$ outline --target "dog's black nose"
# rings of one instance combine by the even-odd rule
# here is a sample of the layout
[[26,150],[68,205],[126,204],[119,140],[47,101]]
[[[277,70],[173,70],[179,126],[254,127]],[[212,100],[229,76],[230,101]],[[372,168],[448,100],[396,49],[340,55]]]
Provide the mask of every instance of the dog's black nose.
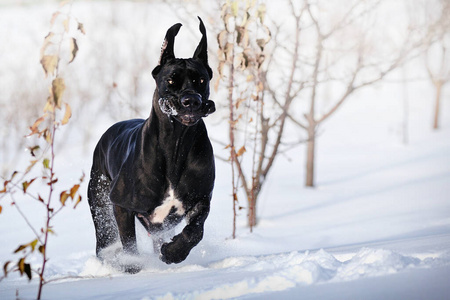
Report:
[[194,110],[198,109],[202,103],[200,95],[196,94],[187,94],[181,98],[181,104],[186,108],[188,108]]

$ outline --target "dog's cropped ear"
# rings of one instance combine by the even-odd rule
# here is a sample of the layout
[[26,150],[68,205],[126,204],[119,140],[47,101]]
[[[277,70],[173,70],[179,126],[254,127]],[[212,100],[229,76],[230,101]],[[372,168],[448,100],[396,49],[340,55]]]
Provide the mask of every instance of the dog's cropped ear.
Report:
[[209,66],[208,62],[207,43],[206,29],[202,20],[199,16],[198,18],[200,22],[199,28],[201,33],[202,33],[202,38],[194,53],[193,58],[197,58],[198,59],[203,63],[207,70],[210,78],[211,79],[213,75],[212,70]]
[[158,65],[152,72],[153,77],[156,77],[160,70],[162,65],[163,65],[169,60],[175,58],[174,51],[174,43],[175,37],[178,33],[182,24],[178,23],[168,29],[165,36],[161,51],[161,54]]

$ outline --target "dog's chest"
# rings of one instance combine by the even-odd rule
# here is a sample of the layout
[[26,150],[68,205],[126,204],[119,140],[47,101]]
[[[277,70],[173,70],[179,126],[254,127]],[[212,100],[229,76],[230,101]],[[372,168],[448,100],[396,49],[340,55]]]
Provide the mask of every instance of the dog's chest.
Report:
[[161,205],[157,206],[149,217],[150,222],[154,224],[160,224],[164,223],[164,221],[169,215],[174,214],[180,216],[184,215],[185,210],[181,201],[176,197],[173,189],[169,188],[163,201]]
[[164,199],[161,204],[157,206],[147,215],[138,214],[138,216],[147,226],[147,228],[154,228],[154,226],[171,225],[169,224],[181,217],[185,214],[185,209],[182,202],[180,200],[176,195],[174,190],[170,187],[165,194]]

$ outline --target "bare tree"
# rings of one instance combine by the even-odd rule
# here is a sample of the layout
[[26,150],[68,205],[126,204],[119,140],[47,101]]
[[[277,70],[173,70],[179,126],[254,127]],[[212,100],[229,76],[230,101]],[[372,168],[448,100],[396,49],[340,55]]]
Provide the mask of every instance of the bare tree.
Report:
[[[248,202],[248,223],[251,229],[256,223],[256,203],[265,181],[279,154],[289,147],[286,141],[285,130],[289,120],[307,132],[307,138],[301,138],[291,142],[295,144],[307,141],[307,171],[306,186],[314,186],[314,167],[317,132],[320,125],[331,116],[359,89],[377,83],[416,54],[419,44],[415,29],[411,27],[403,39],[377,55],[380,51],[373,40],[384,33],[372,37],[369,31],[380,21],[373,15],[379,1],[353,1],[352,5],[331,16],[322,14],[321,3],[306,1],[300,2],[289,0],[290,20],[275,18],[270,28],[273,41],[261,53],[262,47],[256,56],[254,50],[242,46],[242,42],[249,38],[247,28],[239,28],[234,31],[226,29],[218,34],[219,50],[219,77],[227,79],[230,133],[230,159],[232,163],[232,173],[238,175],[238,180],[233,179],[233,200],[235,205],[237,198],[237,188],[242,186]],[[229,15],[222,14],[225,25],[233,15],[232,6],[240,1],[229,2]],[[292,109],[294,104],[302,108],[308,107],[302,116]],[[243,64],[247,80],[242,80],[242,74],[238,72]],[[233,25],[242,22],[235,11]],[[325,94],[324,91],[337,86],[332,93]],[[244,16],[252,16],[251,13],[244,12]],[[262,58],[266,60],[262,64],[258,61]],[[249,150],[252,150],[250,162]],[[248,124],[253,122],[250,130]],[[252,35],[258,31],[253,29]]]
[[433,124],[433,129],[439,129],[439,120],[442,92],[444,85],[450,81],[450,5],[449,1],[444,0],[440,0],[437,4],[432,2],[431,3],[427,3],[430,8],[428,12],[430,15],[430,9],[432,16],[428,15],[427,18],[429,21],[429,35],[427,41],[427,49],[425,57],[425,64],[428,75],[435,89],[434,113]]
[[[265,5],[261,4],[242,1],[234,1],[223,4],[221,16],[225,28],[218,35],[219,53],[218,80],[215,88],[219,88],[219,83],[225,81],[228,89],[229,129],[229,145],[232,174],[232,188],[234,217],[233,228],[233,237],[235,236],[238,199],[238,187],[242,186],[248,205],[248,223],[251,231],[256,224],[256,205],[259,193],[264,179],[267,174],[262,165],[266,158],[264,149],[269,141],[264,135],[265,130],[263,80],[262,82],[263,71],[262,67],[265,59],[265,47],[270,39],[270,30],[264,25],[265,13]],[[243,157],[247,157],[251,160],[249,165],[247,160]],[[243,153],[251,152],[251,156]],[[236,143],[242,143],[239,147]]]
[[[375,12],[379,5],[379,1],[353,1],[351,5],[345,8],[328,7],[333,4],[329,2],[305,0],[300,14],[295,12],[300,10],[291,3],[291,14],[302,27],[297,27],[297,32],[301,31],[309,38],[297,46],[303,51],[298,54],[300,67],[302,71],[304,84],[300,95],[296,95],[297,99],[307,99],[307,108],[303,115],[299,116],[289,112],[290,119],[298,126],[306,132],[307,138],[306,169],[306,186],[314,187],[316,140],[319,126],[330,117],[357,91],[362,88],[376,83],[384,79],[391,72],[416,55],[420,43],[415,29],[411,28],[404,34],[404,38],[389,49],[378,49],[375,38],[382,36],[386,38],[381,28],[373,27],[379,25],[380,20],[376,18]],[[327,90],[333,90],[332,94],[323,92]],[[320,104],[324,107],[320,110],[317,108]],[[323,105],[324,101],[329,105]],[[325,4],[328,9],[324,10]],[[312,44],[313,48],[307,47]]]

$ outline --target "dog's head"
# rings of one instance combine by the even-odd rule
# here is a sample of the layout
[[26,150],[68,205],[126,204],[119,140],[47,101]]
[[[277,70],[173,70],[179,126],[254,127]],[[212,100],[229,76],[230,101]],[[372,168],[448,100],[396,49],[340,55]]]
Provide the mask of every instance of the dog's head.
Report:
[[212,77],[212,71],[208,64],[207,41],[205,26],[199,16],[200,24],[199,28],[202,34],[202,38],[194,53],[193,58],[183,59],[175,58],[174,51],[174,39],[182,25],[178,23],[169,28],[166,34],[162,49],[159,65],[151,72],[156,81],[158,93],[158,105],[161,111],[170,117],[187,126],[191,126],[195,124],[203,117],[205,117],[215,111],[215,105],[213,101],[209,100],[209,83]]

